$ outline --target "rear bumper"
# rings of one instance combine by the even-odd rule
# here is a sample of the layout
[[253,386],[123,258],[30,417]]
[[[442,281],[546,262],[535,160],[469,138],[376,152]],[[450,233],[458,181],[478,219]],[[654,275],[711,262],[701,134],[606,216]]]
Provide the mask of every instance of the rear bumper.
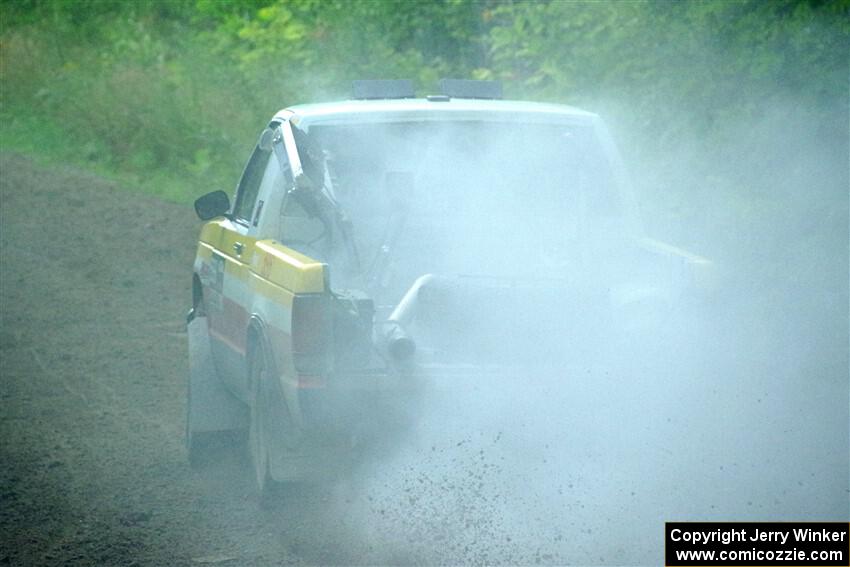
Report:
[[421,385],[418,377],[394,372],[376,372],[372,373],[353,373],[331,377],[326,387],[299,390],[298,395],[305,430],[333,437],[344,436],[362,437],[366,430],[377,430],[401,426],[402,417],[410,403],[419,397],[417,391]]
[[553,366],[531,365],[514,366],[474,364],[418,364],[405,370],[378,374],[352,374],[329,380],[326,388],[303,389],[298,392],[305,431],[319,433],[329,437],[348,436],[363,437],[406,428],[421,419],[424,405],[435,396],[443,397],[464,392],[479,391],[481,397],[488,397],[499,392],[514,392],[521,390],[529,393],[556,390],[564,385],[564,381],[581,381],[605,374],[608,369],[562,365]]

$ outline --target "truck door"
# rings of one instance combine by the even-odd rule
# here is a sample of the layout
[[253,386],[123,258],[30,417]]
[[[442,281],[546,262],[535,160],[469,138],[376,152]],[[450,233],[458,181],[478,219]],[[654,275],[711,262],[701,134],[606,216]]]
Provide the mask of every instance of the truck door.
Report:
[[216,313],[210,313],[210,333],[212,340],[213,354],[219,367],[225,369],[223,378],[239,397],[247,394],[242,391],[244,383],[246,346],[246,331],[250,315],[249,311],[251,300],[248,285],[248,273],[256,239],[256,221],[262,211],[263,202],[259,197],[261,185],[270,161],[271,152],[259,143],[251,156],[238,185],[231,217],[222,223],[222,233],[212,261],[215,269],[220,271],[222,301]]
[[226,380],[236,395],[247,399],[247,331],[255,300],[250,279],[253,258],[258,240],[276,237],[281,204],[287,189],[291,187],[293,180],[288,158],[285,152],[274,149],[275,139],[279,141],[282,134],[278,122],[273,122],[263,134],[244,172],[238,188],[231,218],[224,227],[218,249],[223,261],[223,300],[219,327],[215,330],[217,335],[221,364],[228,368]]

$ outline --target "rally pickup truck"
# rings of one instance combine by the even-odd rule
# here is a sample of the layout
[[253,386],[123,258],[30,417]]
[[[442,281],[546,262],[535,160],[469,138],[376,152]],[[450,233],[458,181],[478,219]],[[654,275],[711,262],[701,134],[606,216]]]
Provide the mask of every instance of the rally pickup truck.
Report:
[[400,427],[423,379],[453,373],[559,364],[608,356],[616,337],[652,334],[683,296],[711,284],[711,261],[644,236],[628,180],[612,140],[598,115],[567,106],[503,100],[497,83],[443,79],[438,94],[416,99],[410,81],[357,81],[351,101],[293,106],[277,113],[262,130],[231,201],[223,190],[207,194],[194,203],[203,222],[193,272],[193,304],[189,316],[190,364],[187,435],[190,460],[198,461],[213,431],[247,430],[249,452],[260,492],[275,482],[312,478],[329,469],[328,460],[374,432]]

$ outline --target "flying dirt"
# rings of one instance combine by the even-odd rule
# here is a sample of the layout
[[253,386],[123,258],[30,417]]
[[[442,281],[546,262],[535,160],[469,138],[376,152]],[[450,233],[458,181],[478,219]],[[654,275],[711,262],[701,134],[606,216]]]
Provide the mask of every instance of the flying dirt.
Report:
[[[190,208],[136,195],[98,177],[69,168],[41,166],[11,153],[0,160],[0,207],[2,422],[2,490],[0,561],[10,564],[396,564],[425,563],[658,564],[665,520],[844,520],[848,515],[846,322],[829,317],[828,302],[846,295],[846,282],[836,287],[829,271],[820,290],[786,288],[769,314],[748,309],[756,296],[726,293],[674,329],[678,347],[674,352],[656,341],[611,343],[612,351],[630,353],[599,365],[584,360],[488,371],[429,373],[416,399],[415,418],[399,433],[363,450],[334,482],[298,485],[278,495],[276,507],[259,507],[245,438],[222,439],[203,468],[190,468],[184,444],[187,356],[186,311],[192,296],[190,267],[199,225]],[[457,281],[440,277],[429,283],[435,293]],[[735,281],[759,282],[754,271],[738,273]],[[475,348],[492,354],[486,342]],[[529,337],[517,335],[514,348]]]

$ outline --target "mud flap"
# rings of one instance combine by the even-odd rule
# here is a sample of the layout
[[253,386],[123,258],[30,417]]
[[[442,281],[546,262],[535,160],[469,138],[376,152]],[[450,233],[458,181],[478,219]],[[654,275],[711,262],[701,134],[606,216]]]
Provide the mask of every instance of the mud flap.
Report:
[[192,437],[198,434],[243,429],[247,429],[249,422],[248,407],[240,402],[227,391],[220,380],[213,363],[206,318],[198,317],[191,320],[187,326],[189,350],[189,379],[187,399],[187,442],[191,450]]

